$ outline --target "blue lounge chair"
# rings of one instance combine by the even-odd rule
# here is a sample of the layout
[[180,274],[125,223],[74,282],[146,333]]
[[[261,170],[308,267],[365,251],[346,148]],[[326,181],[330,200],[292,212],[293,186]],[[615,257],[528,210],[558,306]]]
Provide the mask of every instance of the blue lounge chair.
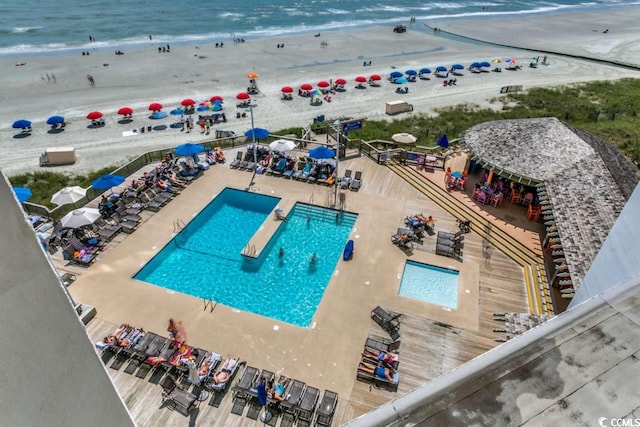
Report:
[[294,179],[302,180],[306,180],[309,175],[311,171],[312,165],[313,164],[309,162],[307,163],[306,163],[303,170],[296,176],[294,173]]

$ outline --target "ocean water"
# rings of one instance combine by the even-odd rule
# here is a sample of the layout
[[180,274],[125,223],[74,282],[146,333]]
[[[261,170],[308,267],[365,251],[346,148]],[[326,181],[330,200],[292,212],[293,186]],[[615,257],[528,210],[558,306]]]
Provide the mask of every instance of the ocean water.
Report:
[[[195,44],[219,41],[230,42],[234,37],[247,39],[312,32],[319,32],[379,25],[408,24],[411,17],[415,17],[417,25],[413,27],[423,29],[421,23],[444,18],[493,18],[501,16],[528,13],[550,13],[560,10],[584,10],[639,4],[638,1],[616,0],[564,0],[552,1],[530,0],[456,0],[425,2],[410,0],[383,1],[379,0],[246,0],[224,1],[188,0],[174,1],[136,0],[59,0],[55,2],[43,2],[39,0],[0,0],[0,56],[26,55],[33,53],[66,54],[92,48],[131,48],[156,44]],[[90,35],[96,39],[94,43],[89,42]]]

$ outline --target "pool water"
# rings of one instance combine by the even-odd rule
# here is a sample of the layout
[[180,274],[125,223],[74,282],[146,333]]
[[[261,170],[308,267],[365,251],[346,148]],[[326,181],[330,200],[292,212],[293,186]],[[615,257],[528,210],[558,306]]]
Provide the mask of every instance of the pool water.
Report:
[[411,261],[406,261],[400,287],[398,294],[402,296],[438,305],[450,308],[457,309],[459,275],[459,271],[448,269]]
[[136,279],[204,299],[209,299],[232,307],[303,327],[309,327],[358,215],[342,212],[336,217],[336,211],[298,202],[288,214],[257,259],[241,256],[242,250],[278,204],[279,198],[227,188],[211,202],[151,260],[135,275]]

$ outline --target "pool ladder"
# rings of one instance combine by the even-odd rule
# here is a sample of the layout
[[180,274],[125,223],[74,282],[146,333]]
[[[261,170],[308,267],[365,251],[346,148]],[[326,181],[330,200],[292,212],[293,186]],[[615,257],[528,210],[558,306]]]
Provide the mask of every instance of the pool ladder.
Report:
[[255,257],[256,253],[256,249],[254,244],[251,244],[247,243],[244,248],[242,252],[242,255],[251,257]]
[[183,229],[186,225],[184,221],[180,218],[177,218],[173,223],[173,232],[176,233],[177,233]]
[[216,307],[218,303],[212,299],[208,298],[205,298],[203,299],[204,307],[203,311],[207,309],[208,307],[210,310],[210,312],[213,312]]

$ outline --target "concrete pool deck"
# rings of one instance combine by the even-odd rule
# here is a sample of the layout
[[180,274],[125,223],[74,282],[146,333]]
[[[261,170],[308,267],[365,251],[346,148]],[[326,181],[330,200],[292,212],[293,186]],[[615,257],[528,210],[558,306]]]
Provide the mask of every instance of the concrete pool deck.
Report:
[[[105,252],[91,268],[85,270],[69,289],[75,300],[96,306],[99,319],[115,324],[130,323],[158,333],[164,332],[169,316],[181,320],[187,329],[189,344],[223,354],[237,355],[252,365],[298,378],[315,387],[333,390],[348,400],[354,390],[356,369],[362,347],[371,327],[370,310],[378,305],[396,311],[434,320],[483,335],[483,343],[491,342],[491,310],[528,312],[521,268],[496,250],[489,263],[482,255],[482,239],[472,233],[465,238],[465,256],[460,271],[470,270],[470,280],[461,276],[459,300],[463,303],[458,310],[445,310],[441,307],[397,296],[401,276],[407,256],[390,242],[390,236],[402,224],[405,216],[421,212],[432,214],[438,219],[437,230],[456,231],[455,219],[389,170],[363,157],[341,162],[341,168],[363,171],[363,186],[359,192],[347,192],[345,209],[360,214],[350,237],[355,241],[354,259],[347,262],[339,260],[310,328],[301,328],[220,305],[205,305],[203,300],[133,280],[132,276],[170,240],[177,220],[187,222],[225,187],[244,189],[249,185],[251,173],[231,170],[225,165],[214,166],[170,203],[145,221],[139,229]],[[333,188],[258,175],[252,191],[304,202],[314,199],[320,206],[333,199]],[[409,259],[440,266],[457,268],[456,261],[433,254],[435,236],[425,238],[425,245],[419,247]],[[367,407],[357,407],[354,415],[358,415]],[[179,281],[189,277],[175,277]]]

